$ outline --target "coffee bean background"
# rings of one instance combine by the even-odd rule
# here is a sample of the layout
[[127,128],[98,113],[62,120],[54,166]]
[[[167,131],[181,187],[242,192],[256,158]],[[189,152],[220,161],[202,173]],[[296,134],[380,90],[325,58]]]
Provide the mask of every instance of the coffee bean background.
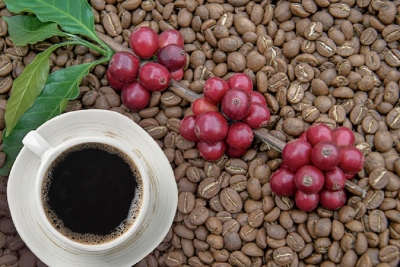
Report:
[[[281,154],[258,139],[241,159],[224,157],[216,162],[204,162],[194,144],[179,136],[179,122],[186,115],[191,114],[190,103],[170,91],[153,93],[149,106],[140,112],[130,112],[121,104],[120,93],[109,87],[105,75],[107,64],[97,66],[81,81],[79,98],[68,103],[65,113],[83,109],[105,109],[121,113],[137,123],[152,136],[163,150],[173,169],[179,191],[179,201],[173,225],[161,244],[136,266],[210,266],[214,267],[235,266],[245,267],[280,266],[398,266],[400,258],[400,141],[399,67],[400,63],[400,1],[378,0],[226,0],[90,0],[95,18],[96,30],[113,38],[115,42],[127,47],[130,34],[134,28],[143,25],[150,26],[158,33],[167,29],[178,29],[184,38],[188,61],[185,67],[184,79],[179,83],[200,94],[206,78],[217,76],[226,79],[236,72],[243,72],[253,79],[254,89],[265,95],[272,117],[267,127],[271,134],[284,141],[296,138],[313,123],[325,123],[332,128],[345,125],[355,132],[357,146],[366,156],[365,168],[352,180],[367,191],[365,199],[349,194],[346,205],[335,212],[320,208],[308,214],[297,209],[292,199],[275,197],[269,185],[270,174],[281,164]],[[0,131],[5,128],[4,114],[13,81],[36,56],[52,44],[59,43],[63,38],[53,37],[37,44],[20,47],[14,45],[8,34],[6,23],[1,17],[12,15],[0,0]],[[25,245],[16,231],[9,212],[6,193],[7,177],[0,177],[0,266],[46,266]],[[99,57],[97,53],[81,46],[68,46],[56,50],[50,57],[51,72],[70,66],[93,61]],[[0,147],[0,165],[4,164],[5,156]]]

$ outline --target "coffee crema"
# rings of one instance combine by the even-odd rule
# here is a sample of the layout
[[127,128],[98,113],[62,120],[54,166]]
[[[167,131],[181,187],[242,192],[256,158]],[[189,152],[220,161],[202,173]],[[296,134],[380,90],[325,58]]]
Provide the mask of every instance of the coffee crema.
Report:
[[142,183],[141,176],[134,162],[125,153],[114,147],[102,143],[90,142],[71,147],[58,156],[48,168],[43,181],[41,195],[45,213],[49,221],[56,230],[69,239],[80,243],[93,245],[105,243],[112,241],[120,236],[128,230],[134,222],[140,209],[142,200]]

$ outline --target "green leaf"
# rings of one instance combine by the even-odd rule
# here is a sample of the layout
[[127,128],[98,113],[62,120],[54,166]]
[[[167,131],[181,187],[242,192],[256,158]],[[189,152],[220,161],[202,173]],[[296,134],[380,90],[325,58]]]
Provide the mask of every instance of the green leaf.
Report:
[[8,136],[3,136],[3,151],[7,154],[5,165],[0,170],[0,175],[7,176],[18,154],[23,147],[22,140],[29,131],[34,130],[50,119],[62,113],[65,108],[68,101],[76,98],[79,94],[79,85],[83,77],[88,74],[90,69],[99,63],[99,61],[89,63],[75,66],[57,71],[49,75],[47,82],[41,94],[35,101],[32,107],[22,116]]
[[71,42],[66,42],[57,45],[53,45],[45,51],[37,55],[32,63],[27,66],[26,67],[21,75],[13,82],[12,93],[11,97],[10,97],[6,107],[5,119],[7,127],[5,134],[8,135],[19,119],[33,104],[35,99],[41,92],[46,82],[49,71],[49,59],[51,52],[58,48],[65,45],[72,44]]
[[34,13],[42,22],[55,22],[60,25],[63,30],[72,34],[81,34],[91,38],[92,39],[97,41],[99,40],[96,34],[94,26],[94,16],[91,8],[87,0],[4,0],[9,11],[17,13],[26,12]]
[[41,22],[38,18],[34,16],[24,15],[15,15],[8,17],[3,17],[8,25],[8,30],[14,44],[20,46],[24,46],[27,44],[34,44],[38,42],[46,39],[55,35],[64,36],[65,34],[59,30],[57,24],[53,22]]

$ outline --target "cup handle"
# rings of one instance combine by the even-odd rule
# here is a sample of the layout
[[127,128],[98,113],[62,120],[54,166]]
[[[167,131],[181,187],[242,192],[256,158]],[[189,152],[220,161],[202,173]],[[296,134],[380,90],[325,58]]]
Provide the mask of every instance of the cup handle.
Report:
[[35,154],[38,158],[43,159],[45,154],[50,151],[54,149],[42,136],[35,131],[31,131],[23,138],[22,142],[31,152]]

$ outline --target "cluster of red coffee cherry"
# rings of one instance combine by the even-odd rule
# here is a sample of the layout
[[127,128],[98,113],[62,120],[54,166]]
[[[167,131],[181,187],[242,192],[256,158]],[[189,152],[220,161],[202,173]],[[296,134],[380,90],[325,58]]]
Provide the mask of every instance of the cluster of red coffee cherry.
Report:
[[[159,91],[163,91],[169,86],[171,79],[181,80],[184,74],[183,69],[187,59],[185,51],[183,50],[184,40],[178,30],[167,30],[158,35],[151,27],[143,26],[135,29],[130,36],[129,43],[133,53],[125,52],[118,52],[113,55],[110,61],[106,76],[110,86],[116,90],[122,90],[121,95],[121,100],[125,107],[133,111],[138,111],[146,107],[150,100],[151,92]],[[141,62],[140,59],[149,61]],[[151,60],[156,57],[155,61]]]
[[217,160],[225,153],[231,157],[241,157],[252,143],[253,139],[253,133],[252,129],[256,129],[266,126],[270,118],[270,113],[263,95],[257,91],[253,91],[253,84],[251,80],[247,75],[238,73],[231,76],[227,81],[218,77],[211,77],[205,82],[203,90],[204,97],[199,98],[194,101],[192,105],[193,115],[186,116],[181,122],[180,127],[180,134],[187,140],[197,142],[197,147],[201,156],[205,159],[211,161]]
[[282,152],[283,161],[280,167],[276,172],[272,174],[270,181],[271,190],[278,196],[289,197],[294,196],[297,207],[304,211],[309,212],[315,209],[319,203],[325,208],[331,210],[335,210],[343,206],[346,201],[346,193],[344,189],[346,180],[354,177],[354,175],[363,169],[365,159],[363,153],[354,146],[355,142],[355,138],[353,132],[349,129],[345,127],[339,127],[332,131],[326,124],[316,124],[312,126],[297,139],[286,144]]

